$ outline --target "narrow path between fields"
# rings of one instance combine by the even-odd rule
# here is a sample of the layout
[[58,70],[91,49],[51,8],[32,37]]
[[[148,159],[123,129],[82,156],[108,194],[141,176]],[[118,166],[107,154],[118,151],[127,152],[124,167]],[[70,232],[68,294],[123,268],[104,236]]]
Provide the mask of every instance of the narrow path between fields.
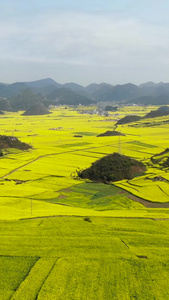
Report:
[[169,208],[169,202],[162,203],[160,202],[153,202],[143,199],[131,194],[127,194],[128,198],[130,198],[130,199],[140,203],[144,205],[145,207],[150,208]]
[[[67,151],[56,153],[54,153],[42,155],[34,159],[29,162],[24,164],[17,168],[16,168],[8,173],[1,177],[0,178],[1,179],[5,178],[23,168],[35,162],[36,161],[45,157],[60,155],[68,153],[73,153],[77,152],[90,150],[93,149],[97,149],[102,148],[108,146],[112,146],[119,145],[116,143],[114,144],[108,144],[100,146],[83,148],[74,150]],[[163,203],[157,202],[153,202],[140,198],[139,197],[127,192],[127,191],[121,188],[119,188],[123,191],[128,193],[127,194],[127,197],[134,201],[138,202],[144,205],[145,207],[150,208],[169,208],[169,202]]]
[[[55,218],[83,218],[83,219],[90,216],[87,216],[89,215],[84,216],[78,215],[55,215],[51,216],[47,216],[31,217],[18,219],[21,221],[28,220],[40,219]],[[148,220],[147,219],[156,221],[161,220],[169,220],[169,218],[161,218],[145,217],[145,216],[143,217],[139,216],[141,217],[137,217],[123,216],[122,217],[116,216],[118,217],[114,216],[106,216],[102,215],[104,216],[91,216],[89,217],[92,218],[104,218],[121,219],[137,219],[142,220],[140,219],[144,219]]]
[[[30,164],[31,164],[36,161],[45,157],[53,156],[56,155],[60,155],[68,153],[72,153],[77,152],[84,151],[92,149],[96,149],[108,146],[112,146],[112,144],[106,144],[108,145],[104,145],[96,147],[90,147],[84,148],[73,150],[67,151],[56,153],[54,153],[42,155],[21,166],[17,168],[16,168],[8,173],[1,177],[0,178],[1,179],[5,178],[10,175],[24,167]],[[113,144],[113,146],[115,145],[117,144]]]

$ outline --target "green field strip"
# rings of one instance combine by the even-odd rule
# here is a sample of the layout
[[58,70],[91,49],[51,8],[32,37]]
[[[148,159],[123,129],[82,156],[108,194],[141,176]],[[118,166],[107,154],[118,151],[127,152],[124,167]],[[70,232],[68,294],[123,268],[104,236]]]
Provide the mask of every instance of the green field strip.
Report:
[[34,300],[36,299],[40,289],[54,265],[56,260],[56,258],[48,258],[50,259],[44,258],[40,258],[35,264],[31,270],[30,271],[28,275],[25,279],[20,285],[12,297],[11,300]]
[[99,211],[111,210],[116,209],[141,209],[144,207],[137,202],[132,200],[127,197],[127,191],[126,193],[122,190],[117,187],[113,185],[107,185],[95,183],[94,184],[90,183],[83,183],[70,187],[67,191],[67,189],[59,191],[60,193],[59,197],[52,198],[48,198],[48,202],[59,204],[67,205],[77,207],[90,208]]
[[66,144],[61,144],[57,146],[61,148],[66,148],[79,147],[89,145],[91,145],[91,143],[85,142],[80,142],[82,143],[78,143]]
[[[143,187],[141,185],[135,184],[132,182],[128,180],[127,179],[127,184],[132,187]],[[137,190],[137,189],[136,188],[136,190]]]
[[162,182],[160,182],[160,184],[156,182],[152,182],[151,185],[144,185],[137,188],[139,189],[136,189],[131,185],[126,182],[118,182],[114,184],[121,188],[135,196],[136,196],[144,200],[156,203],[167,203],[169,202],[169,198],[168,193],[169,192],[168,183]]
[[14,173],[15,172],[16,172],[21,169],[27,166],[28,165],[29,165],[41,158],[42,157],[37,157],[39,158],[36,158],[18,167],[12,170],[8,173],[2,176],[1,178],[5,178]]
[[82,135],[89,136],[96,136],[97,134],[98,133],[91,132],[87,132],[83,131],[85,132],[74,132],[74,134]]
[[100,266],[99,261],[95,259],[93,260],[87,260],[83,259],[79,261],[77,257],[77,259],[63,259],[57,262],[59,263],[52,271],[50,276],[48,277],[39,294],[37,300],[51,299],[66,299],[64,300],[73,299],[104,299],[100,298],[101,294],[99,283],[100,277]]
[[135,191],[139,192],[140,191],[132,186],[134,185],[130,185],[132,184],[125,182],[127,183],[123,183],[119,182],[120,183],[114,183],[118,185],[116,186],[118,186],[126,191],[127,191],[131,192],[132,191],[130,190]]
[[154,145],[153,145],[145,143],[138,141],[129,141],[131,142],[127,142],[127,143],[136,145],[140,147],[154,148],[158,146]]
[[24,279],[26,277],[30,270],[36,262],[38,258],[37,257],[17,256],[10,256],[5,255],[5,256],[1,255],[0,258],[0,298],[1,300],[10,299],[13,294]]
[[[137,149],[133,150],[134,149],[129,149],[129,151],[139,153],[150,155],[152,156],[154,153],[153,152],[149,153],[151,152],[142,151]],[[124,148],[125,150],[125,147]],[[131,156],[132,158],[132,155]]]
[[88,154],[86,150],[86,154],[82,153],[84,154],[80,153],[74,153],[74,155],[80,156],[84,157],[82,156],[87,157],[98,159],[102,157],[101,156],[91,155]]
[[153,233],[155,234],[143,234],[145,235],[139,234],[135,235],[135,236],[134,240],[132,235],[127,235],[126,234],[125,239],[130,249],[135,249],[135,251],[139,251],[140,249],[144,249],[144,251],[149,252],[152,250],[156,250],[157,253],[160,248],[166,249],[166,256],[168,255],[169,247],[169,238],[168,240],[169,235],[167,233],[165,234],[157,234]]
[[165,288],[167,285],[169,272],[168,268],[165,268],[162,263],[152,260],[127,256],[129,257],[117,258],[118,259],[105,257],[94,259],[81,259],[80,261],[78,259],[63,259],[59,260],[42,287],[36,300],[44,300],[48,299],[53,300],[57,299],[64,300],[82,300],[115,299],[119,300],[123,299],[127,300],[134,299],[144,300],[151,299],[168,299],[169,294],[169,290]]

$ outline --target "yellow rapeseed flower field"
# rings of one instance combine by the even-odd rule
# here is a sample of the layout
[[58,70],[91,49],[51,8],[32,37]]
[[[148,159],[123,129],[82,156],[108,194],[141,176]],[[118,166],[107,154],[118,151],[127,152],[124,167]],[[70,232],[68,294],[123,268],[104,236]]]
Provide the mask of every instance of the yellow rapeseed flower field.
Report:
[[[167,117],[141,120],[131,124],[120,125],[116,128],[116,121],[128,114],[136,114],[142,116],[157,107],[120,107],[116,113],[112,113],[107,117],[94,114],[79,114],[79,111],[87,109],[82,107],[74,108],[59,107],[51,110],[52,114],[43,116],[22,116],[22,112],[0,114],[0,135],[14,136],[23,142],[29,143],[33,147],[27,151],[23,151],[16,149],[4,149],[0,161],[0,300],[57,300],[106,300],[110,299],[123,300],[137,299],[142,300],[153,299],[164,300],[169,299],[168,279],[169,275],[168,261],[169,249],[169,173],[167,167],[163,167],[160,160],[164,156],[154,156],[168,148],[168,139],[169,129]],[[96,183],[78,178],[78,171],[90,167],[93,162],[113,152],[117,152],[139,160],[146,164],[146,172],[130,180],[124,180],[108,184]],[[100,134],[115,128],[125,136],[96,137]],[[156,157],[155,164],[151,158]],[[166,160],[168,155],[166,151]]]

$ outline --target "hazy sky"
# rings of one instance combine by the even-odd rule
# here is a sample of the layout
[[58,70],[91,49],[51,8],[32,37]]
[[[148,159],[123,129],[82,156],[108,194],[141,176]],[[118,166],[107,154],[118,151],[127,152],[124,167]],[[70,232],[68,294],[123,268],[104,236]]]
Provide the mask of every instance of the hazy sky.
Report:
[[0,5],[0,82],[30,81],[50,77],[60,83],[75,82],[84,85],[94,82],[98,83],[105,82],[113,84],[121,84],[129,82],[137,84],[148,81],[160,82],[159,81],[169,82],[169,0],[87,0],[83,1],[77,0],[4,0]]

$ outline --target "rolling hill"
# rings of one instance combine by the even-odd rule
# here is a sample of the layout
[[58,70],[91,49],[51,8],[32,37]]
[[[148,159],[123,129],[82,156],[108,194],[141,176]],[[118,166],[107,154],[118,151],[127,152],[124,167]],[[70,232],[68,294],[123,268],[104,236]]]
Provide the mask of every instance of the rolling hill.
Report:
[[[138,86],[134,84],[130,83],[119,85],[113,85],[106,83],[91,83],[85,87],[76,83],[71,82],[69,83],[61,84],[50,78],[43,79],[29,82],[18,82],[10,84],[0,83],[0,97],[10,100],[11,106],[10,110],[13,109],[18,110],[23,109],[24,105],[20,104],[14,104],[19,100],[15,100],[27,90],[31,91],[35,95],[42,99],[39,101],[48,104],[55,104],[77,105],[79,104],[86,105],[90,104],[94,102],[110,102],[130,104],[132,103],[144,105],[164,105],[169,104],[169,83],[165,83],[161,82],[156,84],[157,83],[150,82],[144,83]],[[25,106],[24,109],[28,109]]]

